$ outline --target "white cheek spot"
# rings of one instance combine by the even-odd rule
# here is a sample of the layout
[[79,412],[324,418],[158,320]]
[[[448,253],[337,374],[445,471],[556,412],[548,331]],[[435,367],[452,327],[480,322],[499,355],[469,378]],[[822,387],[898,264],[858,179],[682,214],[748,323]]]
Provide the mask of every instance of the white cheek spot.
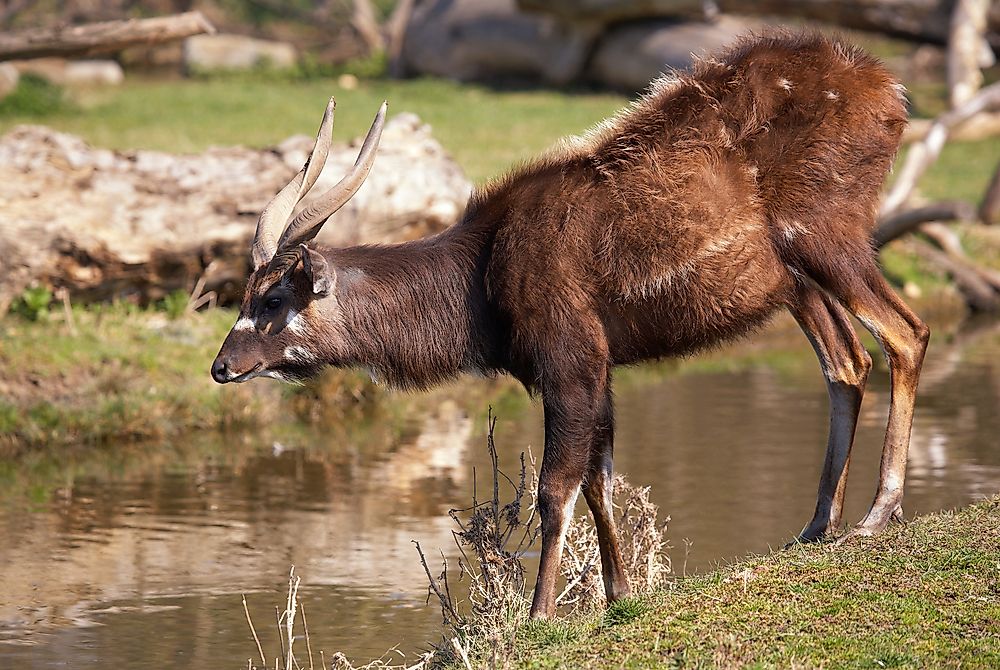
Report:
[[839,99],[839,92],[832,90],[828,90],[824,92],[827,98],[831,100],[835,100]]
[[297,311],[289,308],[287,315],[285,327],[291,332],[298,335],[303,335],[306,330],[305,318]]
[[246,317],[240,317],[233,327],[233,331],[251,331],[255,329],[255,325],[254,321]]
[[792,82],[785,78],[778,78],[778,86],[786,91],[791,91],[793,86]]
[[284,358],[287,360],[307,364],[316,362],[318,359],[314,353],[301,346],[293,345],[284,349]]

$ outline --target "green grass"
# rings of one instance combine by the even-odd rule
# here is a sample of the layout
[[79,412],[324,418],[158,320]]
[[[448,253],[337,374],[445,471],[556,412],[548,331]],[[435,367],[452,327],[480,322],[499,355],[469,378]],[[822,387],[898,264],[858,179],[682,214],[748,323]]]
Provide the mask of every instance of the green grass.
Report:
[[198,427],[219,427],[241,422],[260,408],[260,399],[240,390],[222,395],[207,374],[209,364],[234,317],[230,310],[217,310],[173,321],[163,312],[116,305],[74,310],[74,331],[58,316],[42,311],[43,318],[11,315],[0,322],[0,383],[7,387],[0,404],[0,451],[47,444],[91,444],[113,439],[165,437]]
[[[296,133],[314,134],[327,98],[333,94],[338,98],[336,137],[343,141],[364,133],[383,98],[390,100],[390,114],[410,110],[432,125],[435,136],[475,181],[481,182],[534,155],[564,135],[579,133],[626,104],[624,96],[604,93],[569,93],[546,90],[500,90],[433,79],[397,81],[378,80],[362,81],[356,90],[341,89],[334,79],[293,80],[274,77],[223,77],[189,80],[159,80],[131,78],[121,87],[77,92],[74,97],[76,109],[70,112],[54,111],[43,118],[46,125],[81,136],[95,145],[117,149],[147,148],[174,152],[197,152],[211,145],[271,146]],[[41,119],[31,114],[0,114],[0,133],[19,123],[37,123]]]
[[918,190],[929,200],[954,199],[966,200],[978,204],[984,193],[1000,156],[1000,136],[972,142],[951,142],[947,144],[938,160],[928,171],[918,185]]
[[859,668],[1000,668],[1000,497],[964,509],[923,517],[852,546],[832,549],[828,546],[806,546],[766,556],[750,558],[707,575],[678,580],[670,589],[642,601],[641,608],[633,601],[592,618],[524,626],[516,668],[699,668],[722,667],[782,668],[796,667]]
[[[620,94],[586,91],[565,92],[541,89],[505,90],[434,79],[395,81],[377,79],[363,80],[355,91],[340,88],[334,78],[297,78],[261,75],[167,80],[130,77],[122,87],[74,91],[71,103],[43,101],[41,112],[29,105],[0,108],[0,134],[17,124],[43,122],[54,128],[79,135],[95,145],[122,150],[140,148],[179,152],[198,152],[211,145],[269,146],[297,133],[312,134],[328,95],[338,98],[336,137],[345,140],[364,133],[381,100],[389,99],[391,112],[412,111],[432,125],[435,136],[478,184],[522,161],[531,158],[561,137],[583,131],[624,106],[629,100]],[[950,143],[920,186],[929,198],[961,198],[976,201],[982,194],[1000,149],[1000,137],[982,141]],[[42,95],[32,83],[30,98]]]

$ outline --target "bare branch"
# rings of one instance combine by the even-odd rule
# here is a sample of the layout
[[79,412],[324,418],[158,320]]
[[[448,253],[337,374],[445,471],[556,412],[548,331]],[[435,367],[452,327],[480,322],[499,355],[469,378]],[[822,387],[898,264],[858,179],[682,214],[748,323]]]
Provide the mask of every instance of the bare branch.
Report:
[[266,667],[267,662],[262,649],[260,641],[253,624],[247,605],[245,594],[242,594],[242,601],[247,620],[249,625],[259,653],[261,658],[262,667]]
[[881,217],[886,217],[896,213],[909,197],[919,179],[937,159],[953,128],[967,120],[985,111],[1000,108],[1000,81],[984,88],[965,104],[938,117],[933,124],[925,139],[911,147],[903,166],[895,183],[883,201],[881,209]]
[[983,81],[981,69],[993,64],[993,52],[985,38],[990,0],[958,0],[952,13],[948,49],[947,76],[951,108],[956,108],[966,103],[979,89]]
[[920,242],[915,247],[916,252],[926,260],[937,266],[950,275],[972,310],[986,312],[995,311],[1000,308],[1000,295],[980,274],[974,267],[926,243]]
[[978,217],[981,222],[986,225],[991,225],[1000,221],[1000,164],[999,162],[981,203],[978,212]]
[[200,12],[195,11],[176,15],[146,19],[136,19],[51,28],[39,28],[21,32],[0,34],[0,60],[25,59],[51,56],[74,57],[116,52],[128,47],[172,41],[203,33],[215,33],[215,28]]
[[351,25],[366,44],[370,52],[379,52],[385,48],[385,41],[374,10],[370,0],[353,0],[353,10],[351,18]]
[[971,220],[975,217],[974,206],[964,201],[944,201],[894,214],[882,219],[874,234],[876,245],[880,247],[928,222],[951,221],[966,221]]
[[405,75],[402,57],[402,52],[405,39],[406,29],[410,21],[415,2],[411,0],[400,0],[387,22],[385,27],[386,39],[386,49],[388,60],[388,73],[390,77],[399,78]]

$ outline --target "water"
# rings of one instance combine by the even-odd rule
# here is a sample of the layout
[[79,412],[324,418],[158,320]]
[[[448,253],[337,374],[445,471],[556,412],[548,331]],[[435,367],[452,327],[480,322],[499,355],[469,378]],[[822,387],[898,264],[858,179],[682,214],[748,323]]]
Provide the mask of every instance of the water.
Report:
[[[246,667],[246,659],[256,655],[239,595],[245,594],[266,652],[272,657],[278,648],[273,609],[282,604],[287,570],[293,563],[303,579],[302,595],[315,649],[341,650],[357,661],[379,656],[395,644],[409,653],[438,636],[440,614],[425,602],[425,581],[411,539],[436,555],[438,547],[454,558],[448,509],[469,504],[472,466],[487,471],[482,406],[463,399],[484,382],[470,381],[437,395],[407,416],[376,416],[363,431],[300,430],[281,442],[254,436],[197,435],[169,447],[139,448],[86,465],[62,463],[51,472],[27,460],[12,467],[17,490],[3,498],[0,520],[0,667],[36,668],[77,667]],[[680,374],[661,367],[622,373],[617,378],[618,433],[615,464],[634,484],[652,485],[652,498],[672,519],[669,529],[676,570],[699,571],[749,552],[763,552],[790,539],[811,514],[826,438],[827,400],[815,360],[799,333],[778,326],[735,354],[767,362],[733,365],[719,355]],[[925,368],[912,442],[905,508],[908,515],[958,506],[1000,491],[1000,329],[980,325],[951,334],[937,330]],[[862,412],[848,490],[847,519],[861,518],[874,491],[888,399],[888,375],[879,367],[873,372]],[[540,454],[541,409],[511,393],[502,398],[497,437],[504,468],[515,472],[518,453],[529,445]]]

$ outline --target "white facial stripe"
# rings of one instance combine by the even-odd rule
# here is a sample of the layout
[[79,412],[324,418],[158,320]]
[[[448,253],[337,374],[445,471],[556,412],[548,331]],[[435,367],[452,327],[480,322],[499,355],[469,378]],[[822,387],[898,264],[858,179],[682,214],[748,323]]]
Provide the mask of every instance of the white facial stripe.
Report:
[[250,331],[255,329],[255,325],[254,321],[246,317],[240,317],[233,327],[233,331]]

